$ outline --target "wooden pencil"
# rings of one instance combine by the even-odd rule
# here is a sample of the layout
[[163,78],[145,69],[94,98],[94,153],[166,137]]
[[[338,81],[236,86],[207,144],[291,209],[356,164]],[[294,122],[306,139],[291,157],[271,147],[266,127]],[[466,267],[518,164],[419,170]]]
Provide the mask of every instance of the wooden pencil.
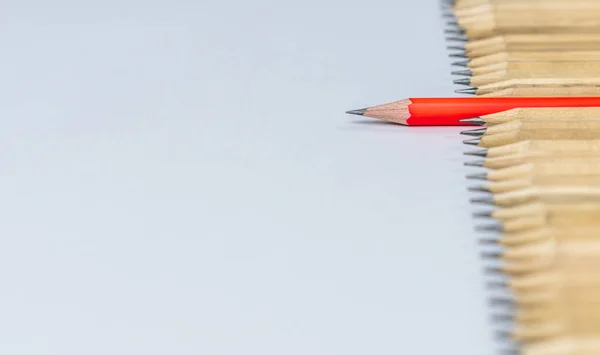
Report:
[[600,140],[524,140],[518,142],[491,148],[465,152],[465,155],[475,156],[494,159],[503,157],[516,155],[541,156],[548,156],[550,157],[563,154],[570,155],[589,154],[600,155]]
[[[506,51],[470,59],[453,63],[457,66],[467,67],[472,70],[496,65],[501,65],[500,70],[509,63],[534,62],[547,62],[545,63],[559,62],[568,64],[570,62],[585,62],[590,63],[600,61],[600,51],[595,50],[582,51],[537,51],[516,52]],[[488,70],[488,72],[498,70],[498,68],[494,70]]]
[[553,117],[557,117],[562,120],[569,119],[591,119],[600,118],[600,107],[580,107],[576,108],[560,107],[553,108],[545,107],[543,108],[518,108],[481,116],[476,118],[469,119],[465,119],[463,123],[468,123],[488,126],[492,126],[517,120],[545,120]]
[[473,67],[469,69],[465,69],[451,72],[454,75],[472,77],[505,71],[505,72],[510,73],[517,71],[544,71],[562,73],[587,71],[591,72],[600,70],[600,61],[555,61],[504,61],[477,67]]
[[[512,68],[507,68],[482,74],[471,75],[454,81],[455,83],[476,88],[486,85],[505,82],[513,80],[532,79],[552,79],[552,85],[562,85],[566,80],[567,84],[574,85],[573,80],[577,80],[588,79],[589,77],[600,76],[600,65],[594,65],[593,62],[586,66],[544,65],[546,66],[536,65],[516,65]],[[592,83],[597,86],[599,81],[586,81],[586,83]]]

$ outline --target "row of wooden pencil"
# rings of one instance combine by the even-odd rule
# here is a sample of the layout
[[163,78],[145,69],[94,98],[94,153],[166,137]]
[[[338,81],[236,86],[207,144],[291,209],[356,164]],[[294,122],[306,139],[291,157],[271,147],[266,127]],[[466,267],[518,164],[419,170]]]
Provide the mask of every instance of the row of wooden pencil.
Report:
[[[466,153],[476,159],[465,164],[482,170],[468,176],[475,184],[469,188],[476,195],[471,202],[486,209],[475,214],[484,221],[476,229],[482,233],[482,255],[488,263],[487,272],[492,278],[494,317],[502,335],[516,342],[518,353],[533,355],[568,354],[600,354],[600,301],[600,159],[600,107],[586,108],[521,108],[466,120],[483,128],[462,132],[474,137],[464,142],[479,149]],[[456,43],[450,47],[464,68],[453,73],[462,77],[454,82],[468,87],[460,92],[492,97],[505,96],[600,96],[600,2],[592,0],[458,0],[448,15],[457,17],[449,23],[448,39]]]
[[[477,122],[485,128],[463,132],[478,137],[465,142],[481,148],[466,154],[481,158],[466,165],[486,168],[486,172],[469,175],[471,179],[482,181],[470,189],[482,195],[473,198],[473,203],[494,207],[476,215],[489,221],[477,227],[479,231],[494,234],[483,239],[486,246],[483,256],[495,264],[487,270],[508,275],[508,282],[503,283],[509,295],[504,299],[512,304],[510,309],[500,312],[506,324],[503,332],[522,344],[522,354],[587,354],[600,349],[600,312],[589,311],[594,308],[600,285],[600,210],[600,117],[598,108],[570,108],[566,109],[532,108],[512,110],[480,117]],[[576,349],[572,352],[563,352],[566,346]]]
[[[456,16],[456,20],[448,23],[456,28],[448,30],[448,39],[457,43],[448,47],[454,51],[450,56],[462,58],[454,64],[469,67],[454,74],[466,76],[455,81],[470,87],[457,92],[490,97],[517,96],[600,96],[600,11],[600,2],[579,0],[569,2],[554,0],[547,2],[524,0],[515,3],[489,0],[484,4],[466,1],[458,1],[455,8],[449,11],[447,15]],[[482,35],[482,23],[491,28]],[[510,23],[508,27],[500,25]]]

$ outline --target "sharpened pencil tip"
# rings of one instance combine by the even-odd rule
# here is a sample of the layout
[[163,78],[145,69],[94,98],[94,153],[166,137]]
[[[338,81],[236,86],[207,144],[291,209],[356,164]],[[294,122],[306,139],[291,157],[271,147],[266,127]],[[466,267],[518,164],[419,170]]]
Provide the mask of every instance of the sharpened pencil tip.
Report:
[[485,267],[484,270],[485,273],[492,274],[503,274],[503,272],[502,268],[498,267]]
[[367,109],[368,108],[363,108],[365,109],[358,109],[354,110],[346,111],[346,114],[357,115],[363,116],[366,113]]
[[[466,61],[461,61],[453,62],[452,65],[453,66],[468,67],[469,62],[471,61],[467,60],[464,60]],[[464,56],[463,57],[464,59]]]
[[454,75],[467,76],[472,76],[472,73],[470,69],[466,69],[464,70],[454,71],[450,74]]
[[489,225],[484,225],[476,226],[476,231],[481,232],[501,232],[504,230],[503,229],[501,225],[491,224]]
[[478,204],[493,205],[494,203],[494,199],[491,195],[490,197],[481,197],[473,198],[469,201],[474,204]]
[[464,46],[447,46],[448,51],[449,50],[453,50],[460,51],[464,52],[465,50]]
[[498,245],[498,240],[495,238],[480,238],[479,240],[479,244],[482,245]]
[[471,79],[467,77],[468,78],[464,78],[456,79],[453,81],[455,84],[462,85],[470,86],[471,82]]
[[[476,160],[478,161],[473,161],[465,162],[464,165],[470,167],[485,167],[485,161],[483,160]],[[489,192],[487,191],[486,191],[484,192]]]
[[466,88],[468,89],[463,89],[455,90],[456,93],[463,94],[476,94],[477,90],[476,88]]
[[498,252],[483,252],[479,254],[482,259],[498,259],[502,258],[502,254]]
[[465,152],[464,155],[471,156],[483,157],[487,157],[487,150],[480,150],[476,151],[473,151]]
[[492,306],[507,306],[511,307],[515,306],[515,302],[512,298],[494,297],[489,299],[489,304]]
[[477,174],[471,174],[466,176],[467,179],[476,180],[487,180],[488,178],[487,173],[481,173]]
[[459,42],[468,42],[468,38],[464,37],[454,36],[450,37],[446,37],[446,40],[450,41]]
[[506,330],[498,330],[494,333],[496,333],[496,337],[499,341],[503,341],[510,340],[513,338],[511,332]]
[[491,193],[490,189],[484,186],[471,186],[473,187],[468,187],[468,191],[473,192],[478,192]]
[[477,146],[481,143],[481,139],[477,138],[476,139],[472,139],[463,141],[464,144],[469,145]]
[[494,323],[510,323],[514,321],[514,316],[509,314],[492,314],[492,317],[491,315],[490,320]]
[[461,123],[466,123],[475,125],[479,125],[481,126],[486,124],[486,122],[482,119],[478,117],[476,118],[472,118],[460,120]]
[[461,29],[447,29],[443,32],[445,32],[445,34],[453,35],[464,36],[466,33],[467,32]]
[[490,289],[507,289],[510,287],[508,283],[503,281],[491,281],[486,283],[486,287]]
[[493,212],[491,211],[481,211],[473,214],[474,217],[477,218],[492,218],[493,216]]
[[445,24],[447,24],[447,26],[452,27],[459,27],[459,25],[458,21],[449,21]]
[[479,129],[463,131],[462,130],[461,135],[464,135],[478,137],[483,136],[487,130],[486,128],[483,128]]

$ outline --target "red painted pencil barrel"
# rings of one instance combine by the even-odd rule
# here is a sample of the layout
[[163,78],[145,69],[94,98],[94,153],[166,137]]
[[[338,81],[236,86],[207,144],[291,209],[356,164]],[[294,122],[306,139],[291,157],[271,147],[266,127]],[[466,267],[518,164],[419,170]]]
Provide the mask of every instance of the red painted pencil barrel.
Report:
[[504,111],[516,108],[549,107],[600,107],[600,97],[543,97],[539,98],[531,97],[520,97],[516,98],[410,98],[412,104],[408,107],[411,115],[406,124],[413,126],[417,126],[468,125],[459,121],[461,120]]

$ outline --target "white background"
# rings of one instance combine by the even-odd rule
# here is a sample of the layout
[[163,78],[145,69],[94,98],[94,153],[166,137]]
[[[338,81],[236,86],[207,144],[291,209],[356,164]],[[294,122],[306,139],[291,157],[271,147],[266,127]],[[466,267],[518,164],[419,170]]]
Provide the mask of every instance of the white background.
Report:
[[494,349],[466,182],[459,128],[407,128],[348,117],[343,111],[410,97],[454,95],[438,2],[398,0],[350,1],[148,1],[132,0],[78,1],[4,0],[0,10],[0,238],[0,353],[80,355],[135,354],[221,355],[492,354]]

